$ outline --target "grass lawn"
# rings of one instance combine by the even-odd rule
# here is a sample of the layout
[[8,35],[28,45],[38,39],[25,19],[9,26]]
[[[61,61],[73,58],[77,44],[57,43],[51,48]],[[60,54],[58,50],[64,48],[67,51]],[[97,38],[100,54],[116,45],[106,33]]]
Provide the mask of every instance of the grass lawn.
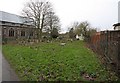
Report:
[[76,41],[74,42],[67,42],[65,46],[61,46],[59,42],[49,43],[41,43],[36,45],[28,46],[13,45],[7,44],[8,45],[3,45],[3,53],[6,58],[10,63],[17,73],[19,77],[22,81],[39,81],[43,80],[50,81],[56,81],[60,80],[69,81],[73,80],[76,81],[83,81],[87,80],[104,81],[112,80],[114,81],[118,79],[115,75],[115,74],[109,71],[106,71],[104,67],[101,64],[99,60],[95,54],[92,51],[85,47],[85,43],[81,41]]

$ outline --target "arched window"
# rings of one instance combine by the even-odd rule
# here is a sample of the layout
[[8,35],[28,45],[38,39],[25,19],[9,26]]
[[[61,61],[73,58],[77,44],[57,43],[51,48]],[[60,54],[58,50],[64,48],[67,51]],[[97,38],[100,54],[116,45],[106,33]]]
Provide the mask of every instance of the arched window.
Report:
[[25,31],[22,30],[21,32],[21,36],[25,36]]
[[12,37],[14,36],[14,29],[11,28],[9,31],[9,36]]

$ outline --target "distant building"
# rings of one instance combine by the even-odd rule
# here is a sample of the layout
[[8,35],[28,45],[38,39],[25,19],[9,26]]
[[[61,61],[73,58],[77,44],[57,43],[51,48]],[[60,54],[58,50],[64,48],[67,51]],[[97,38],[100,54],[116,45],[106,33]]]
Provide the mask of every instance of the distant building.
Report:
[[36,29],[35,29],[33,24],[33,20],[25,17],[20,16],[13,14],[8,13],[3,11],[0,11],[0,28],[2,25],[2,40],[5,41],[7,41],[5,40],[9,41],[17,39],[23,39],[32,38],[36,38]]
[[84,38],[83,34],[79,35],[76,35],[76,39],[79,40],[84,40]]
[[114,30],[120,30],[120,23],[117,23],[112,26],[114,26]]

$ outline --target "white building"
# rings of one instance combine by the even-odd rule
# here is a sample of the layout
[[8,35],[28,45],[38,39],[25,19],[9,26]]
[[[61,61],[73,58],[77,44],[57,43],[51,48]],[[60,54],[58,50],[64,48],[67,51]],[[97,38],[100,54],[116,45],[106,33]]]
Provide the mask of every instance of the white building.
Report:
[[81,33],[80,37],[79,35],[76,35],[76,39],[80,40],[84,40],[84,37]]

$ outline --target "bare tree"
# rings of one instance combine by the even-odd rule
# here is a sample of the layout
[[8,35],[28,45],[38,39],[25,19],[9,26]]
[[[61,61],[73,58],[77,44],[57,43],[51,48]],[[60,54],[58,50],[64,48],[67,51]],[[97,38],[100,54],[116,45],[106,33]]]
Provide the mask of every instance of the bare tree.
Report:
[[89,28],[90,24],[86,21],[85,22],[81,22],[78,27],[78,28],[81,34],[82,33],[85,37],[87,34],[87,32]]
[[53,10],[52,6],[50,2],[42,1],[39,0],[33,1],[32,0],[26,4],[22,12],[24,16],[29,17],[27,18],[32,18],[34,21],[35,27],[38,28],[38,38],[40,39],[42,35],[42,31],[43,29],[46,25],[45,24],[45,20],[48,14],[53,11]]
[[90,26],[89,22],[85,21],[80,23],[76,22],[73,24],[74,32],[76,34],[81,35],[82,34],[85,38],[85,40],[89,39],[91,36],[92,35],[95,33],[96,33],[97,29]]
[[50,12],[47,17],[45,24],[47,25],[47,28],[44,29],[46,29],[50,32],[54,29],[52,28],[56,28],[59,32],[60,30],[60,26],[61,28],[60,21],[57,15],[56,16],[54,12]]

